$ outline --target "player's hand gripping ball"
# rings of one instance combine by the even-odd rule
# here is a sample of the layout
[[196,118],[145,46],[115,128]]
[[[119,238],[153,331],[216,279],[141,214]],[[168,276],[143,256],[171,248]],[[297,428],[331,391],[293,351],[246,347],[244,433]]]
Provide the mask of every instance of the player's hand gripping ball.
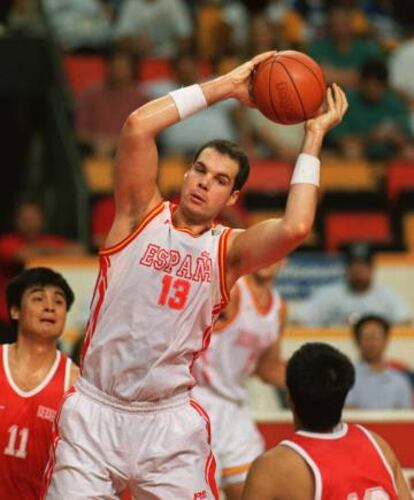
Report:
[[315,116],[324,101],[326,93],[326,84],[323,72],[319,65],[310,57],[300,52],[288,50],[279,52],[273,57],[258,65],[253,75],[252,88],[252,95],[256,106],[269,120],[282,124],[294,124],[302,122]]

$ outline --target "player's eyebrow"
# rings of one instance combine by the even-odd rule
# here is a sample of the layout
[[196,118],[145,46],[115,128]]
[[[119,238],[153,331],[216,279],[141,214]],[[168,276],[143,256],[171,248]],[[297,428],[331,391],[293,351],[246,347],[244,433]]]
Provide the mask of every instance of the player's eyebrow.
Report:
[[[226,172],[222,172],[218,171],[220,172],[215,172],[215,175],[218,176],[226,177],[229,180],[231,180],[231,178]],[[210,168],[202,161],[197,159],[194,163],[194,164],[198,164],[198,165],[202,166],[207,169]]]
[[42,292],[44,291],[44,287],[42,287],[39,285],[40,286],[35,286],[29,289],[28,293],[30,294],[39,293],[37,292]]

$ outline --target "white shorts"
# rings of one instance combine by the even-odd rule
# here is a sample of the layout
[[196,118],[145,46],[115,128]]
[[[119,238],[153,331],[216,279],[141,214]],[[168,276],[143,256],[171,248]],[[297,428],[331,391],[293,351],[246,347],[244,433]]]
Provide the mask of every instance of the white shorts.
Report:
[[54,451],[45,473],[44,489],[47,500],[117,499],[127,486],[133,498],[172,500],[201,500],[218,498],[215,482],[215,461],[210,449],[209,422],[206,413],[196,402],[191,401],[187,393],[160,403],[145,403],[129,405],[109,404],[104,394],[81,379],[76,389],[67,395],[56,420]]
[[254,459],[264,451],[264,441],[251,418],[246,407],[221,397],[207,388],[201,387],[195,387],[192,392],[194,399],[199,402],[209,415],[211,423],[213,453],[217,463],[216,475],[217,481],[221,487],[231,484],[244,482],[249,468]]

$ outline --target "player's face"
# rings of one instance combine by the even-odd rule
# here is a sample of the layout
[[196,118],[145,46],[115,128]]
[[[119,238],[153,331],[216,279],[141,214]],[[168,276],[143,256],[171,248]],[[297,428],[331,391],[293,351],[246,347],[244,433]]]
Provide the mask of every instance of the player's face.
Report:
[[182,190],[180,203],[183,208],[195,221],[202,222],[214,219],[221,211],[224,207],[234,204],[237,199],[239,192],[237,191],[232,192],[233,187],[238,171],[239,167],[237,162],[228,156],[220,153],[212,148],[206,148],[201,153],[198,158],[187,172],[185,176]]
[[367,321],[361,328],[359,340],[359,346],[362,358],[368,362],[372,362],[381,361],[387,344],[387,337],[381,324],[375,321]]
[[66,319],[67,307],[65,297],[62,291],[59,287],[51,286],[34,286],[27,289],[23,294],[20,308],[13,307],[11,311],[12,318],[18,321],[18,334],[43,340],[55,340],[62,334]]

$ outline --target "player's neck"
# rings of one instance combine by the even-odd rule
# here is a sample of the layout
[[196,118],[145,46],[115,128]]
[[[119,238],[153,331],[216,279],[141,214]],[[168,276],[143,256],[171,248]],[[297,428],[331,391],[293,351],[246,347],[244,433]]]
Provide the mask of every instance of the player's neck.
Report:
[[20,335],[19,334],[16,343],[10,346],[10,356],[16,364],[22,364],[28,368],[35,370],[41,367],[53,365],[56,355],[56,341],[50,342],[41,341]]
[[192,234],[196,235],[200,235],[212,226],[212,221],[197,221],[192,219],[190,215],[185,213],[179,204],[172,213],[172,221],[174,225],[178,229],[184,229],[189,230]]

